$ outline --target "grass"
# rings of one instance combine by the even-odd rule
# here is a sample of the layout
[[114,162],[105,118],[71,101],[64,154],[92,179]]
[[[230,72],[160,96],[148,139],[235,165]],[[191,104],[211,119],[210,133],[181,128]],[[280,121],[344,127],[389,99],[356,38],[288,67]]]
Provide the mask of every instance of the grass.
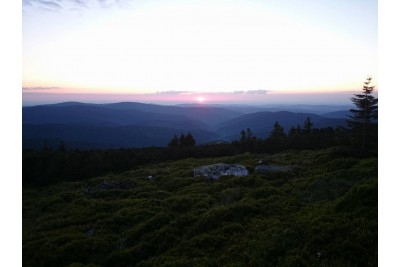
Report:
[[[291,151],[275,154],[244,154],[219,158],[189,159],[145,165],[123,173],[110,174],[77,182],[65,182],[44,187],[23,187],[23,266],[354,266],[377,266],[377,157],[359,157],[355,154],[342,153],[336,148],[314,151]],[[214,181],[203,178],[192,178],[192,170],[196,167],[220,162],[242,164],[249,169],[250,175],[246,177],[226,176]],[[294,166],[292,171],[260,174],[253,171],[259,160],[271,165]],[[112,188],[100,189],[104,182],[119,185]]]

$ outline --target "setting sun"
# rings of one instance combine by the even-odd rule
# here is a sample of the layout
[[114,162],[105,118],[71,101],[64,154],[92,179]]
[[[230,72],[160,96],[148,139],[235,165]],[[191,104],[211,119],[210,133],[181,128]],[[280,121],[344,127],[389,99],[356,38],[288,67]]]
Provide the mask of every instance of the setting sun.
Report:
[[197,102],[199,103],[203,103],[205,100],[205,98],[201,96],[200,96],[196,98]]

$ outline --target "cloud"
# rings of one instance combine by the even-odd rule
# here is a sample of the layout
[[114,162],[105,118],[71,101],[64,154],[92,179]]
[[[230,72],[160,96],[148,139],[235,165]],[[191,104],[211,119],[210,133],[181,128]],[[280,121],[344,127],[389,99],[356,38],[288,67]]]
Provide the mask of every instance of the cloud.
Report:
[[31,0],[23,0],[22,3],[23,5],[28,6],[32,6]]
[[121,0],[97,0],[100,5],[104,8],[108,8],[111,7],[115,5],[122,5],[127,1]]
[[83,8],[88,8],[88,3],[89,5],[90,0],[70,0],[68,1],[72,4],[72,8],[69,9],[72,10],[82,10],[79,8],[85,7]]
[[239,91],[233,91],[232,94],[237,95],[244,94],[255,95],[259,94],[260,95],[264,95],[272,91],[263,89],[257,89],[259,90],[255,90]]
[[59,87],[22,87],[23,91],[41,91],[57,89],[62,89]]
[[28,7],[35,8],[35,7],[43,9],[50,11],[57,11],[62,9],[75,11],[77,10],[82,10],[82,8],[94,8],[98,7],[105,8],[110,8],[116,6],[123,8],[130,5],[130,1],[126,0],[22,0],[23,7]]
[[44,0],[23,0],[22,2],[23,6],[29,6],[33,7],[35,6],[46,9],[47,10],[57,10],[62,9],[62,7],[59,3],[62,1],[60,0],[48,0],[50,1]]
[[189,94],[192,92],[186,91],[178,91],[173,90],[169,91],[162,91],[155,93],[158,95],[178,95],[185,94]]
[[232,93],[236,95],[245,94],[245,91],[236,91],[232,92]]
[[39,3],[45,6],[45,7],[50,8],[60,9],[63,7],[57,3],[53,1],[44,1],[38,0],[40,1],[36,1]]
[[155,93],[158,95],[181,95],[196,94],[194,95],[200,94],[219,95],[264,95],[271,91],[269,90],[260,89],[256,90],[248,90],[246,91],[242,90],[230,92],[206,92],[178,91],[174,90],[168,91],[161,91]]
[[79,6],[86,7],[87,7],[87,3],[86,2],[88,1],[82,0],[69,0],[72,2],[79,5]]
[[261,89],[257,90],[249,90],[245,93],[250,94],[266,94],[270,91],[262,89]]

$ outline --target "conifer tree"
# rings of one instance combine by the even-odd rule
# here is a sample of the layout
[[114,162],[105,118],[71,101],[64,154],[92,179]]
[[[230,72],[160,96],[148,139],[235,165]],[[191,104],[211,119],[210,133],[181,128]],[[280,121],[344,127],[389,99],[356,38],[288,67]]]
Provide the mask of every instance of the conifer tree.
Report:
[[304,122],[303,130],[304,128],[304,133],[309,134],[311,133],[313,126],[313,124],[310,118],[308,116],[307,118]]
[[240,138],[240,143],[244,144],[245,142],[246,144],[246,132],[242,129],[240,133],[241,137]]
[[364,83],[363,90],[362,94],[356,94],[350,98],[356,108],[348,110],[353,114],[348,116],[351,120],[347,120],[347,124],[351,129],[353,133],[361,143],[362,148],[366,148],[367,145],[372,137],[377,136],[377,130],[378,108],[378,99],[373,96],[372,93],[374,90],[374,86],[370,86],[372,78],[368,77]]
[[299,124],[297,127],[292,126],[288,133],[289,143],[292,147],[297,148],[301,147],[303,144],[302,139],[302,130]]
[[296,129],[293,125],[290,129],[288,135],[289,138],[292,138],[301,134],[301,130],[300,125],[297,125]]
[[188,146],[195,146],[196,142],[194,138],[191,133],[190,131],[186,136],[185,140],[185,144],[183,145]]
[[273,138],[286,138],[286,133],[285,135],[283,127],[278,123],[278,121],[277,120],[273,126],[273,129],[270,134],[270,137]]
[[179,142],[178,145],[180,146],[184,146],[185,144],[186,138],[182,132],[179,138]]
[[247,140],[251,140],[253,137],[253,133],[250,128],[247,128],[246,135]]
[[174,136],[168,144],[169,147],[177,147],[179,144],[179,140],[176,134]]

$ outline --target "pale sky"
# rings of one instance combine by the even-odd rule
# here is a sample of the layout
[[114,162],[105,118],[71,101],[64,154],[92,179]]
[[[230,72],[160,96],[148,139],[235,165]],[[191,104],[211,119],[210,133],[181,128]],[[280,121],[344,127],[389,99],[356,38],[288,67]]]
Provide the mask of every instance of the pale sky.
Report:
[[23,97],[25,101],[36,92],[44,94],[96,94],[119,95],[172,96],[193,95],[200,103],[216,96],[241,95],[236,92],[268,92],[257,95],[264,95],[296,93],[338,92],[360,90],[366,77],[371,75],[375,86],[378,82],[377,71],[378,60],[377,53],[377,1],[367,0],[311,0],[217,1],[87,0],[23,0],[22,62]]

